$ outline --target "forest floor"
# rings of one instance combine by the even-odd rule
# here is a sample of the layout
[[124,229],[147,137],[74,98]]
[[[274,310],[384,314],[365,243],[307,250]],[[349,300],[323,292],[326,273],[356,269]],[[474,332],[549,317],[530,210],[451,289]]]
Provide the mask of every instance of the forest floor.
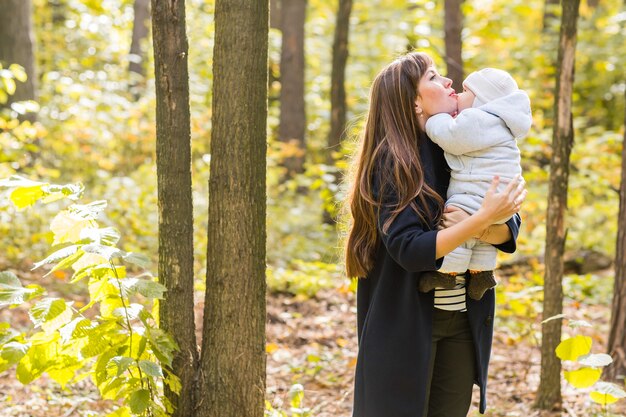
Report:
[[[303,407],[311,408],[311,417],[350,417],[353,381],[357,350],[355,294],[341,288],[321,291],[314,298],[308,299],[285,294],[272,294],[268,296],[267,315],[267,399],[276,409],[285,411],[285,415],[291,417],[288,391],[295,383],[304,386]],[[540,362],[540,348],[535,336],[541,332],[539,318],[522,325],[522,336],[513,338],[507,318],[497,318],[491,362],[487,417],[559,417],[626,416],[626,401],[622,401],[613,406],[609,414],[601,413],[599,406],[590,402],[588,394],[563,383],[563,406],[561,411],[537,411],[532,406],[539,380]],[[100,400],[92,384],[87,380],[65,390],[45,376],[25,387],[15,379],[15,368],[0,374],[0,417],[69,417],[102,416],[111,410],[112,403]],[[568,317],[593,322],[593,328],[585,332],[594,339],[593,353],[602,353],[607,343],[610,299],[600,305],[568,301],[566,297],[565,313]],[[0,308],[0,321],[9,321],[14,327],[27,326],[29,320],[27,314],[18,308],[9,310]],[[36,275],[19,273],[24,281],[36,281],[47,288],[55,282],[42,282]],[[474,393],[474,404],[469,416],[477,417],[478,389]],[[202,315],[202,304],[198,302],[196,314]]]

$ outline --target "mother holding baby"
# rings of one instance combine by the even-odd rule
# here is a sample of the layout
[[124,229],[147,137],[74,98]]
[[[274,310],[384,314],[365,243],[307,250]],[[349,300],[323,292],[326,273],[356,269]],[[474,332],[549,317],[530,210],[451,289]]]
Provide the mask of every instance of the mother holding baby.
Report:
[[[450,178],[450,168],[443,149],[427,135],[427,121],[436,114],[451,115],[437,123],[455,123],[468,101],[476,107],[491,99],[484,95],[500,85],[481,76],[478,86],[485,85],[486,91],[471,91],[458,95],[452,88],[451,80],[440,75],[428,54],[413,52],[400,57],[380,71],[371,87],[368,115],[356,158],[348,202],[352,218],[346,245],[346,266],[348,276],[358,278],[357,311],[359,350],[356,369],[353,417],[466,417],[470,406],[473,384],[480,386],[480,413],[485,412],[487,371],[491,349],[495,303],[493,283],[483,283],[475,296],[468,296],[466,287],[471,285],[474,267],[448,274],[439,273],[445,256],[468,242],[491,245],[504,252],[515,252],[520,222],[518,211],[527,194],[520,175],[505,180],[506,174],[490,175],[476,211],[445,204]],[[490,124],[506,123],[495,107]],[[466,133],[479,141],[483,124],[476,125],[478,130]],[[520,122],[522,127],[513,140],[528,131],[529,122]],[[441,283],[442,278],[449,279],[452,275],[452,286]]]

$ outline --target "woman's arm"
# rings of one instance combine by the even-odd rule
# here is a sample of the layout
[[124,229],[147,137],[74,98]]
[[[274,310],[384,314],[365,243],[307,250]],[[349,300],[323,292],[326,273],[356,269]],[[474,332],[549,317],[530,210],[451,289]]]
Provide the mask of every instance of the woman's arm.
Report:
[[[479,236],[499,219],[511,217],[518,212],[521,204],[525,198],[527,192],[523,182],[518,175],[501,193],[496,192],[499,181],[499,177],[495,177],[483,201],[481,208],[475,213],[459,222],[439,231],[436,244],[436,259],[441,258],[472,237]],[[510,226],[504,225],[505,229],[497,227],[489,231],[492,239],[496,245],[504,243],[510,240],[512,236]]]

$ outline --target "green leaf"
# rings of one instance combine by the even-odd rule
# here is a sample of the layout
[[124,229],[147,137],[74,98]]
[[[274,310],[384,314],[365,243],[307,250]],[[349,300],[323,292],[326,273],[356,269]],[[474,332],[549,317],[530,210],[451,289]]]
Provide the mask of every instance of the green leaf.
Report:
[[161,284],[157,282],[145,279],[135,278],[127,278],[122,281],[122,285],[128,295],[138,293],[147,298],[152,299],[162,299],[164,293],[167,289]]
[[599,382],[596,386],[594,391],[590,392],[590,396],[593,401],[604,406],[614,403],[620,399],[626,397],[626,392],[616,385],[611,383],[603,382]]
[[570,384],[577,388],[586,388],[591,386],[596,383],[599,379],[601,375],[602,371],[600,369],[590,368],[583,368],[573,371],[564,371],[565,378]]
[[150,265],[150,258],[142,254],[138,253],[128,252],[130,253],[126,253],[123,257],[124,261],[129,263],[134,264],[143,268],[148,268]]
[[85,337],[89,335],[89,331],[97,327],[95,323],[93,323],[88,319],[81,317],[77,317],[59,329],[59,333],[62,341],[64,344],[69,342],[70,340]]
[[0,188],[8,188],[29,187],[42,186],[46,185],[46,183],[34,181],[24,177],[17,175],[12,175],[10,178],[0,180]]
[[156,377],[163,377],[163,375],[161,367],[156,363],[151,361],[145,360],[140,360],[139,363],[139,367],[142,371],[151,376]]
[[17,374],[18,380],[24,384],[28,384],[40,376],[51,367],[53,367],[59,360],[57,353],[57,343],[56,334],[51,334],[37,333],[31,337],[32,346],[19,362],[17,368]]
[[104,228],[92,229],[90,228],[81,230],[80,237],[81,240],[87,240],[94,243],[103,245],[108,246],[113,246],[117,244],[121,237],[121,236],[118,230],[112,227],[108,227]]
[[27,352],[31,345],[17,342],[9,342],[4,345],[0,351],[0,357],[5,360],[10,364],[14,364],[20,361]]
[[105,258],[110,261],[116,258],[123,258],[125,252],[120,250],[115,247],[111,246],[106,246],[98,244],[90,244],[88,245],[84,245],[82,248],[85,252],[90,253],[94,253],[99,255]]
[[556,320],[561,319],[565,317],[565,314],[559,314],[550,317],[546,319],[541,322],[543,324],[553,320]]
[[0,272],[0,306],[9,305],[20,304],[37,296],[43,294],[44,290],[40,286],[34,285],[23,287],[16,275],[11,272],[6,271],[4,272]]
[[129,366],[135,362],[134,358],[123,356],[117,356],[110,359],[109,365],[113,364],[116,368],[116,376],[119,377],[127,370],[128,370]]
[[167,375],[165,379],[164,378],[164,383],[169,387],[171,391],[177,394],[179,394],[182,388],[182,384],[179,377],[175,375],[175,374],[171,372],[167,372]]
[[128,407],[121,407],[116,410],[106,415],[105,417],[131,417],[131,413]]
[[46,264],[53,263],[71,256],[77,253],[81,245],[70,245],[56,251],[47,257],[43,260],[34,264],[32,270],[36,269]]
[[74,204],[68,208],[69,213],[76,219],[89,220],[95,220],[99,217],[100,213],[104,211],[107,206],[107,201],[103,200],[99,200],[85,205],[78,204]]
[[578,363],[582,365],[594,367],[603,367],[608,365],[614,361],[611,356],[607,354],[589,354],[578,359]]
[[74,379],[77,375],[77,371],[81,368],[81,363],[73,366],[64,366],[60,368],[50,369],[47,372],[48,375],[64,389],[68,383]]
[[581,356],[588,354],[591,350],[592,340],[590,337],[579,335],[577,336],[564,340],[558,345],[555,351],[557,356],[562,360],[576,361]]
[[288,393],[290,401],[290,406],[293,408],[300,408],[302,404],[302,400],[304,399],[304,387],[300,384],[293,384]]
[[149,404],[150,398],[150,392],[145,389],[141,389],[134,392],[131,396],[129,400],[129,404],[132,414],[140,414],[144,412],[147,408]]
[[65,300],[57,298],[48,298],[39,302],[29,310],[29,315],[35,326],[38,327],[50,322],[64,313],[68,310],[68,305]]
[[73,215],[71,211],[69,209],[61,211],[57,214],[51,223],[50,228],[54,235],[53,246],[65,243],[79,243],[82,230],[89,228],[97,228],[97,225],[94,220],[82,218]]

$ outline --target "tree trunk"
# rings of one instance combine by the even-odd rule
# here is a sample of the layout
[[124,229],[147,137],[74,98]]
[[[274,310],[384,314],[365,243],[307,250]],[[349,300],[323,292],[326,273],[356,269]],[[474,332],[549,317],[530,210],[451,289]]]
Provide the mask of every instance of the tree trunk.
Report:
[[142,44],[148,36],[149,31],[148,22],[150,18],[150,0],[135,0],[134,5],[134,16],[132,38],[130,50],[130,58],[129,71],[137,74],[143,78],[145,75],[145,49]]
[[[31,0],[2,0],[2,11],[0,15],[0,61],[5,69],[11,64],[19,64],[24,68],[28,78],[24,83],[17,81],[17,87],[15,92],[3,106],[9,107],[14,102],[36,99],[36,79],[34,57],[34,49],[32,19],[32,5]],[[35,121],[36,115],[31,114],[23,118],[31,121]]]
[[268,0],[217,0],[215,8],[215,42],[213,64],[213,87],[207,266],[206,292],[201,360],[202,401],[198,403],[198,417],[262,417],[264,413],[265,375],[265,317],[266,163],[267,91],[268,67]]
[[185,0],[160,1],[152,0],[152,19],[155,69],[156,99],[157,165],[159,221],[159,257],[158,274],[160,282],[167,287],[166,298],[159,305],[160,326],[173,336],[180,349],[173,359],[173,371],[181,379],[182,389],[179,396],[166,389],[166,397],[175,407],[174,417],[190,417],[194,415],[194,394],[198,355],[195,335],[193,286],[194,282],[193,261],[193,221],[191,175],[191,156],[188,63],[187,59],[188,47],[185,24]]
[[557,18],[556,13],[558,10],[560,0],[545,0],[544,6],[543,21],[542,29],[544,32],[549,30],[552,25],[557,23]]
[[[562,20],[558,53],[555,110],[556,119],[553,135],[553,140],[546,227],[545,270],[543,313],[543,320],[562,313],[563,292],[562,287],[564,247],[567,233],[565,226],[565,213],[567,209],[567,201],[570,153],[573,146],[573,124],[571,110],[574,75],[574,63],[576,44],[577,20],[580,0],[563,1]],[[561,339],[561,319],[548,321],[542,325],[541,370],[540,383],[535,404],[538,408],[545,409],[561,408],[560,374],[561,364],[554,352]]]
[[304,165],[306,149],[305,140],[306,121],[304,92],[305,76],[304,30],[307,0],[281,0],[282,43],[280,67],[281,92],[280,105],[279,140],[288,144],[284,164],[287,169],[287,177],[291,177],[295,174],[304,172]]
[[270,28],[277,29],[281,29],[281,0],[270,0]]
[[[328,147],[326,157],[327,166],[334,166],[336,159],[335,153],[339,152],[346,125],[346,116],[347,110],[345,84],[345,73],[347,61],[349,53],[349,38],[350,18],[352,7],[352,0],[339,0],[332,53],[331,92],[331,120],[330,131],[328,139]],[[334,224],[336,220],[334,214],[325,209],[323,219],[324,223],[329,224]],[[342,180],[340,170],[336,170],[334,184],[338,187]]]
[[463,0],[445,0],[444,8],[445,12],[444,24],[445,32],[445,46],[447,70],[447,77],[453,80],[453,88],[458,92],[462,92],[462,84],[464,77],[462,51],[462,42],[463,14],[461,8]]
[[[605,371],[608,378],[623,383],[626,376],[626,132],[625,130],[622,154],[622,167],[617,235],[615,265],[615,276],[610,333],[608,345],[608,352],[613,358],[613,363],[608,366]],[[626,110],[624,124],[626,125]]]

